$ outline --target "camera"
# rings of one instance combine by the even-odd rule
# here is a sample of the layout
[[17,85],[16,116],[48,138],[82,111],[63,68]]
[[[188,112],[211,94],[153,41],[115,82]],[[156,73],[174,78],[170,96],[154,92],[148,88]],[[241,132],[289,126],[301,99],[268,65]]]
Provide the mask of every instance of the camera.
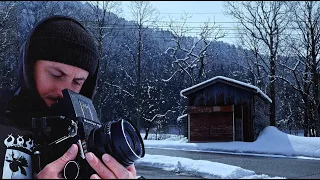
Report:
[[125,167],[130,166],[135,161],[144,157],[145,151],[143,141],[138,130],[132,122],[125,120],[112,121],[103,124],[99,120],[95,109],[92,103],[91,99],[74,92],[68,89],[62,90],[63,97],[50,107],[49,115],[45,117],[38,117],[32,118],[32,128],[35,133],[35,137],[36,147],[34,151],[34,158],[36,158],[37,165],[34,165],[38,172],[46,165],[62,156],[72,144],[78,144],[78,153],[76,159],[67,163],[64,168],[63,175],[65,179],[88,179],[95,172],[87,162],[85,158],[85,153],[90,151],[96,155],[101,161],[103,153],[108,153],[113,157],[121,164]]

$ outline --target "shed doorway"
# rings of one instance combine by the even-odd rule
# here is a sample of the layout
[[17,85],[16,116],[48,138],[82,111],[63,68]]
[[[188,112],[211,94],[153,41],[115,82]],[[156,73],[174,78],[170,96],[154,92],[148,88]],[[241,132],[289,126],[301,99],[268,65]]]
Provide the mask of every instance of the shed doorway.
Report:
[[235,141],[243,141],[243,105],[235,105],[234,108],[235,108],[234,111],[234,120],[235,136]]

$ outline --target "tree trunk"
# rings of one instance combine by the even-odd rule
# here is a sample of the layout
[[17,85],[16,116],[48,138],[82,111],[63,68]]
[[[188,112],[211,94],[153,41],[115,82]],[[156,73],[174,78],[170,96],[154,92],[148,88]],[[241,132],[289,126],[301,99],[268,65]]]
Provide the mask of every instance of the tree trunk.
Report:
[[144,139],[145,140],[147,140],[149,131],[149,130],[148,126],[146,129],[146,133]]
[[319,74],[316,72],[315,72],[313,81],[315,85],[314,86],[313,90],[315,101],[315,103],[313,107],[314,107],[313,110],[314,114],[315,130],[315,137],[320,137],[320,118],[318,109],[319,107]]
[[270,126],[275,126],[275,103],[276,105],[275,98],[275,55],[271,55],[270,60],[270,97],[272,101],[272,102],[270,106],[270,112],[269,110],[270,116]]
[[141,116],[142,112],[141,105],[141,72],[141,55],[142,47],[141,49],[142,43],[142,28],[141,30],[142,26],[141,24],[139,27],[138,48],[138,52],[137,63],[137,97],[138,113],[137,124],[136,124],[139,131],[140,131]]
[[304,102],[304,107],[303,105],[304,109],[303,107],[304,111],[303,120],[304,133],[304,137],[309,137],[309,121],[308,114],[309,116],[308,111],[308,97],[304,96],[303,98]]

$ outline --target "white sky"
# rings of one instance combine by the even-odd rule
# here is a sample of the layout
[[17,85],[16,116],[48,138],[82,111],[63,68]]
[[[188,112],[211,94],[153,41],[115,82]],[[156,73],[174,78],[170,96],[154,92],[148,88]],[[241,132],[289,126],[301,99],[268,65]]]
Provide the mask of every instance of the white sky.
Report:
[[[229,33],[226,37],[219,40],[229,43],[236,43],[236,36],[230,28],[234,28],[234,22],[231,17],[224,13],[225,9],[223,6],[223,1],[150,1],[153,7],[159,10],[160,16],[160,20],[168,22],[170,19],[169,17],[178,21],[183,14],[186,13],[191,16],[192,16],[187,22],[188,27],[195,27],[191,32],[192,35],[200,31],[197,28],[204,24],[202,23],[210,20],[212,25],[214,21],[218,25],[224,30],[229,29]],[[122,1],[122,7],[123,11],[121,16],[129,20],[132,20],[130,16],[130,11],[128,7],[131,1]]]
[[[255,142],[235,142],[199,143],[187,143],[187,139],[171,138],[164,140],[144,140],[144,144],[146,148],[154,148],[161,149],[159,148],[174,149],[192,151],[198,151],[213,152],[233,154],[241,154],[258,156],[287,157],[320,160],[320,137],[305,137],[292,135],[281,132],[275,127],[269,126],[262,131]],[[256,174],[254,171],[235,166],[203,160],[194,160],[181,157],[173,157],[167,156],[146,154],[144,158],[136,161],[135,164],[160,168],[169,171],[178,171],[181,173],[185,173],[200,176],[203,178],[217,178],[221,179],[228,178],[235,178],[256,179],[287,178],[285,177],[273,177],[263,174]],[[143,133],[141,137],[145,137]]]

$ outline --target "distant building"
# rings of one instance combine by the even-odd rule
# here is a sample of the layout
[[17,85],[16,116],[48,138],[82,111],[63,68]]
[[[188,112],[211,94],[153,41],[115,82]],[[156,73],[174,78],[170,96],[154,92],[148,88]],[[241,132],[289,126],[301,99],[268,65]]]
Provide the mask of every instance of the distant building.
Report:
[[272,100],[258,88],[249,84],[222,76],[217,76],[213,78],[193,86],[185,89],[180,92],[180,95],[188,98],[188,106],[187,110],[188,118],[187,124],[188,130],[188,138],[189,142],[196,142],[243,141],[250,142],[254,141],[262,130],[266,127],[270,125],[269,118],[269,107]]

